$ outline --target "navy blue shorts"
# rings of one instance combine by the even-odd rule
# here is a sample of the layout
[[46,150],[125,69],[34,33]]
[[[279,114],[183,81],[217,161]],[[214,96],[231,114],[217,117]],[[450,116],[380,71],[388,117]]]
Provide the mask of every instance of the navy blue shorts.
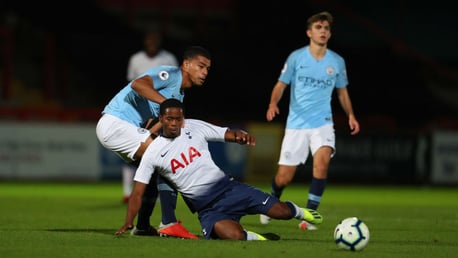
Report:
[[203,235],[206,239],[217,238],[213,233],[213,227],[216,222],[222,220],[231,220],[239,222],[244,215],[261,214],[266,214],[269,209],[280,200],[270,194],[252,186],[242,183],[233,180],[231,187],[212,202],[205,208],[197,212],[202,228]]

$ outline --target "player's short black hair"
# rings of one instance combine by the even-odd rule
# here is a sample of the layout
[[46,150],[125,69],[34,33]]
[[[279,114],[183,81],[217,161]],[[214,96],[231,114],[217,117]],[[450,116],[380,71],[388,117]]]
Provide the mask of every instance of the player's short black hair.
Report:
[[166,111],[167,108],[179,108],[183,110],[183,114],[184,112],[184,106],[182,102],[177,99],[173,98],[168,98],[170,99],[167,99],[160,104],[160,115],[164,115]]
[[204,48],[200,46],[188,46],[184,52],[183,59],[184,60],[192,59],[198,56],[202,56],[210,60],[211,60],[211,55],[209,51]]

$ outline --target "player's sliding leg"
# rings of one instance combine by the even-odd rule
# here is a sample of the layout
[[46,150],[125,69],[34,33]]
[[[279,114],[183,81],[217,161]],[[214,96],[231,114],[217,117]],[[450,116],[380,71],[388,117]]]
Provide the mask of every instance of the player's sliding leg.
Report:
[[[284,187],[279,187],[275,182],[275,177],[272,178],[271,189],[271,194],[279,199],[281,197]],[[261,224],[267,224],[270,222],[271,218],[269,216],[262,214],[260,216],[260,220]]]
[[261,234],[251,231],[246,231],[245,229],[246,236],[246,240],[250,241],[251,240],[258,240],[262,241],[271,240],[279,240],[280,238],[280,236],[276,234],[272,233],[265,233]]
[[249,240],[247,241],[260,240],[262,241],[267,240],[279,240],[280,237],[278,235],[271,233],[262,234],[251,231],[245,230],[238,221],[235,221],[231,219],[221,219],[216,222],[213,226],[213,234],[216,238],[224,240]]
[[294,203],[290,201],[282,202],[277,202],[268,210],[267,215],[272,218],[277,219],[284,220],[288,220],[294,218],[301,220],[304,220],[310,223],[315,225],[317,224],[321,224],[323,220],[322,216],[316,211],[312,209],[302,208],[298,206]]

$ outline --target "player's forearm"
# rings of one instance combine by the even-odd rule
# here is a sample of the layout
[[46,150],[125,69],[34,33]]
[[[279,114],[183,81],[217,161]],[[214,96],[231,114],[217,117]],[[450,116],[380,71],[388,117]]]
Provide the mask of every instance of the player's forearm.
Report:
[[354,118],[354,113],[351,100],[346,90],[341,90],[339,95],[338,97],[342,108],[346,114],[349,118],[352,117]]
[[163,102],[166,98],[155,89],[151,77],[147,76],[145,76],[137,79],[133,81],[131,85],[132,89],[138,93],[140,95],[149,100],[159,104]]
[[142,196],[137,194],[131,194],[129,200],[127,212],[125,220],[125,224],[131,226],[133,226],[133,223],[136,216],[139,210],[140,209]]
[[275,87],[273,91],[272,92],[269,104],[269,108],[272,105],[277,106],[277,105],[281,99],[283,94],[283,89],[279,87]]

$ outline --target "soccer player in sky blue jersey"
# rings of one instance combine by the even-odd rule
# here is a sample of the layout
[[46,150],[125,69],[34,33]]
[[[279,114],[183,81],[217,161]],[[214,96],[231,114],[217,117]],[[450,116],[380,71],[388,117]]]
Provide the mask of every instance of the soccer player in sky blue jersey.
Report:
[[[208,51],[201,47],[193,46],[186,49],[184,55],[181,67],[169,66],[160,66],[149,69],[130,82],[114,96],[102,112],[102,116],[97,124],[96,133],[101,144],[108,149],[113,151],[128,163],[138,164],[147,147],[151,143],[161,127],[160,123],[149,126],[150,121],[158,118],[159,112],[159,104],[168,98],[184,99],[184,90],[193,86],[202,86],[207,76],[211,65],[211,57]],[[185,238],[197,238],[191,234],[177,221],[174,211],[176,203],[176,190],[171,189],[164,189],[166,194],[161,193],[161,206],[163,214],[161,225],[167,225],[159,229],[159,234],[163,230],[169,230],[167,235]],[[149,220],[154,207],[158,191],[155,185],[151,184],[146,193],[138,218],[136,227],[131,232],[136,235],[157,235],[156,230],[150,224]],[[173,235],[171,229],[178,229],[178,235]]]
[[[127,67],[127,80],[128,82],[133,80],[142,74],[144,74],[147,70],[160,65],[179,66],[178,60],[173,53],[163,48],[162,43],[163,35],[158,29],[154,29],[146,31],[143,37],[143,48],[130,56]],[[136,170],[136,166],[131,164],[124,163],[122,169],[123,202],[127,203],[133,186],[133,178]],[[158,183],[159,190],[163,188],[159,186],[163,183],[159,182]],[[165,196],[163,194],[159,196]]]
[[[295,50],[288,56],[277,82],[272,91],[269,105],[266,115],[267,121],[272,121],[276,115],[280,113],[278,105],[286,88],[290,85],[290,98],[288,115],[278,163],[278,170],[272,181],[271,193],[280,199],[283,189],[292,181],[298,165],[305,163],[310,152],[313,157],[313,175],[308,195],[307,208],[317,210],[326,185],[327,173],[331,157],[335,154],[335,136],[331,103],[332,94],[335,88],[340,103],[348,118],[348,123],[352,135],[358,134],[360,130],[359,123],[354,114],[349,94],[347,89],[348,81],[344,59],[335,52],[327,48],[327,44],[331,36],[331,28],[333,21],[332,15],[327,12],[321,12],[308,18],[306,31],[310,44]],[[299,228],[311,230],[318,228],[304,221],[299,224]],[[269,217],[261,215],[260,220],[263,225],[269,223]]]
[[182,195],[190,210],[197,213],[202,227],[202,232],[205,239],[256,240],[278,239],[278,236],[267,236],[245,230],[240,224],[240,220],[243,216],[251,214],[266,214],[273,218],[287,220],[295,218],[300,220],[304,219],[311,223],[316,224],[322,223],[322,216],[314,210],[301,208],[289,201],[281,202],[278,198],[247,184],[237,182],[218,167],[213,160],[207,141],[233,142],[245,145],[255,146],[256,140],[252,135],[241,130],[232,130],[226,127],[221,127],[196,119],[184,119],[184,108],[182,103],[175,99],[168,99],[161,104],[159,119],[163,127],[161,133],[151,144],[145,152],[134,178],[135,183],[130,199],[124,225],[116,232],[118,236],[133,226],[133,221],[139,209],[143,193],[156,172],[169,180]]

